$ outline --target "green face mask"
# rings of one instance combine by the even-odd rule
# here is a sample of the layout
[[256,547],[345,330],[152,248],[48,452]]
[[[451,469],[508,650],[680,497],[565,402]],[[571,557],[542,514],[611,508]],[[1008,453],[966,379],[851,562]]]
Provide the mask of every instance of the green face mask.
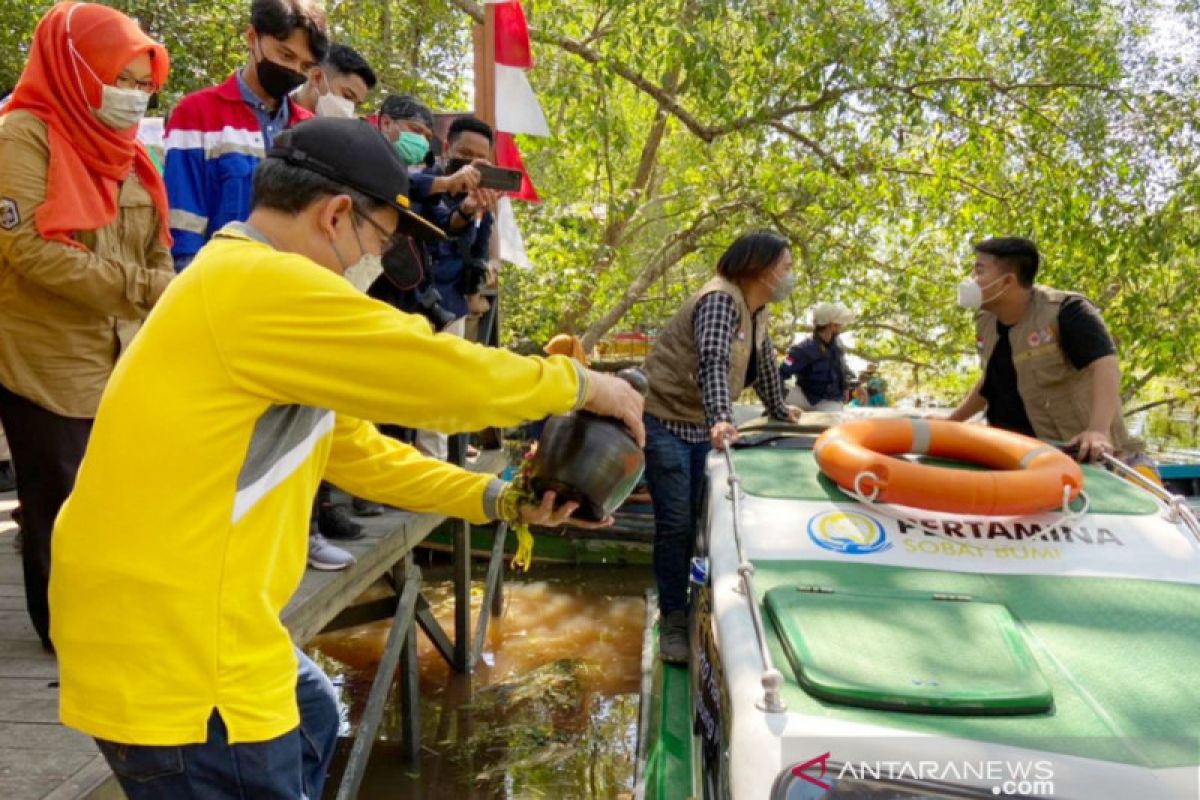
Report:
[[410,131],[405,131],[400,133],[399,137],[393,145],[405,164],[410,166],[424,163],[425,157],[429,150],[429,143],[422,135]]

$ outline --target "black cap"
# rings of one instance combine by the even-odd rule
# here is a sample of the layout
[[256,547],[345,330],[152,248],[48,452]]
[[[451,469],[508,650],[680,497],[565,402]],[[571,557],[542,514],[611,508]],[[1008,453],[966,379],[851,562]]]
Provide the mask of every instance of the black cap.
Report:
[[422,123],[432,130],[434,126],[434,117],[429,108],[410,95],[389,95],[384,101],[380,109],[381,114],[397,120],[415,120]]
[[388,205],[399,212],[398,232],[426,241],[446,238],[441,230],[410,210],[408,171],[395,149],[377,129],[364,120],[327,117],[318,117],[305,121],[279,135],[266,157],[285,160],[290,165],[310,171]]

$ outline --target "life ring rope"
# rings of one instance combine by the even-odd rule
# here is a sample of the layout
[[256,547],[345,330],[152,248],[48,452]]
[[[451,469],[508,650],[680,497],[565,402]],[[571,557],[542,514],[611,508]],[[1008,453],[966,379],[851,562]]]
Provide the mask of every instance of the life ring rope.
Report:
[[[839,486],[844,493],[876,512],[895,520],[912,523],[913,515],[905,512],[899,507],[877,501],[879,486],[870,496],[863,493],[859,486],[860,478],[871,477],[870,472],[863,472],[856,477],[855,486],[849,489]],[[1082,501],[1082,506],[1077,510],[1071,508],[1070,487],[1064,486],[1062,506],[1058,511],[1061,517],[1043,532],[1047,534],[1058,531],[1079,521],[1087,515],[1090,509],[1090,498],[1084,490],[1080,490],[1076,497]],[[1010,544],[999,544],[993,545],[982,540],[969,540],[948,535],[939,527],[922,529],[929,534],[958,544],[989,550],[997,550],[1013,546]],[[967,515],[932,512],[926,509],[916,509],[923,517],[956,522],[963,521]],[[997,517],[978,517],[979,520],[996,521]],[[1029,515],[1019,515],[1011,519],[1027,519]]]

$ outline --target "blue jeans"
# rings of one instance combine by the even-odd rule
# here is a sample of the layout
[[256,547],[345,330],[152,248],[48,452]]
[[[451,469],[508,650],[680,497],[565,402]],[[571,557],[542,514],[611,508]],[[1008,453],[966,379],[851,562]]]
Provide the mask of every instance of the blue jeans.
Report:
[[664,614],[678,610],[686,610],[689,569],[706,490],[705,463],[711,447],[710,442],[688,443],[675,436],[654,417],[646,415],[645,472],[655,514],[654,568],[658,590],[660,611]]
[[98,746],[113,770],[129,800],[319,800],[337,741],[340,720],[335,689],[322,671],[304,653],[297,651],[299,662],[297,698],[301,719],[299,727],[272,740],[229,745],[224,722],[215,709],[209,719],[206,743],[177,746],[128,745],[97,739]]

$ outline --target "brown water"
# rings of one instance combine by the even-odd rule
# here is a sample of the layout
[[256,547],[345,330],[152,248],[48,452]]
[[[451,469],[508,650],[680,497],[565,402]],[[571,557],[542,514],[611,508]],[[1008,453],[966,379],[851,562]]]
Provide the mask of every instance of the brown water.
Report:
[[[640,657],[645,609],[642,594],[652,579],[647,568],[535,566],[529,575],[507,583],[503,615],[490,620],[484,656],[472,679],[454,674],[422,633],[418,636],[423,754],[417,769],[403,762],[400,753],[400,710],[393,691],[359,797],[363,800],[413,798],[614,798],[631,796],[636,742]],[[343,737],[355,733],[387,637],[387,621],[317,636],[308,649],[335,681],[349,714],[343,720]],[[445,630],[453,636],[453,586],[444,572],[425,571],[425,594]],[[349,746],[344,739],[326,795],[332,798]],[[482,600],[482,584],[474,585],[472,621]]]

